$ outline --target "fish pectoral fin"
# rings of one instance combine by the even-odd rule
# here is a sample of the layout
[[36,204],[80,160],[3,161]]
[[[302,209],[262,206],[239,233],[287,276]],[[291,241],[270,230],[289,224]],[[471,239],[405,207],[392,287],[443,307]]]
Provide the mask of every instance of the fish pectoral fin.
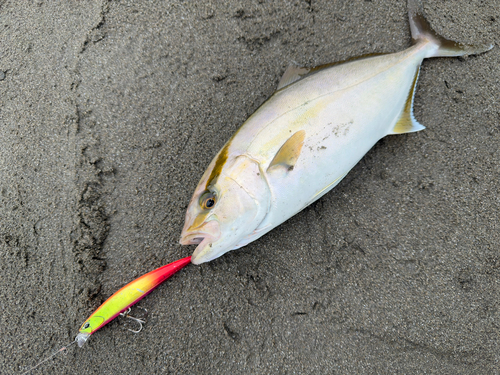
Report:
[[280,166],[285,168],[289,171],[293,170],[294,167],[300,155],[306,134],[304,130],[300,130],[292,135],[281,147],[271,162],[267,170],[268,173],[272,168]]
[[415,132],[425,129],[425,127],[416,120],[413,113],[413,102],[415,94],[415,91],[419,75],[420,67],[419,67],[416,72],[414,80],[409,92],[406,102],[400,117],[396,123],[393,129],[389,134],[399,134]]
[[288,67],[280,80],[279,84],[278,85],[277,90],[279,90],[297,81],[310,72],[310,68],[304,68],[292,65]]

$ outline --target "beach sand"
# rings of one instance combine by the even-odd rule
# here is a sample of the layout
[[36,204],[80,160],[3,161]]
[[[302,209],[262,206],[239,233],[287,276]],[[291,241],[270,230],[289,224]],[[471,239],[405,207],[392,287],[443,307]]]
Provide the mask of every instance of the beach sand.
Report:
[[[288,64],[315,66],[369,53],[396,52],[411,45],[405,0],[301,1],[77,1],[57,2],[41,1],[0,1],[0,341],[0,374],[18,374],[73,340],[81,323],[109,296],[131,280],[155,268],[191,254],[195,248],[178,245],[187,203],[208,163],[245,119],[270,97]],[[322,374],[389,373],[500,374],[500,237],[499,233],[500,121],[500,1],[448,0],[424,5],[430,22],[442,35],[464,42],[492,42],[498,45],[486,54],[471,57],[428,59],[423,64],[415,100],[415,117],[428,128],[424,132],[383,138],[333,191],[254,243],[201,266],[189,265],[139,303],[148,312],[147,323],[138,335],[125,330],[136,327],[120,317],[93,335],[82,349],[75,346],[39,367],[33,374]],[[142,316],[145,310],[133,308],[132,315]]]

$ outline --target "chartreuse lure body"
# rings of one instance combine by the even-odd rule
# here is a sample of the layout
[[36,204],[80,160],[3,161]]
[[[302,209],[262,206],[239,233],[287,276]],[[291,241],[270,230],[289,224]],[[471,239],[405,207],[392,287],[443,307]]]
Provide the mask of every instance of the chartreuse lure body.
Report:
[[186,257],[152,271],[134,280],[116,292],[109,298],[83,323],[75,340],[80,348],[94,332],[101,328],[131,306],[138,302],[164,281],[191,262],[191,257]]

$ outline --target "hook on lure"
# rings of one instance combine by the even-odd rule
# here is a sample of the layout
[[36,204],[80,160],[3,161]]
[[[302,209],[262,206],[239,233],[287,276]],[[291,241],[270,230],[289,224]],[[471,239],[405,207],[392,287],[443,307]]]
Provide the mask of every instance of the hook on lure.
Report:
[[[137,333],[141,332],[143,328],[143,324],[147,323],[146,322],[146,320],[144,319],[133,317],[129,315],[129,314],[131,310],[130,306],[127,310],[121,313],[120,312],[120,316],[125,317],[132,320],[139,324],[139,329],[137,330],[133,330],[129,328],[128,329],[129,331],[137,334]],[[145,311],[147,316],[147,312],[148,313],[147,309],[140,307],[138,307]]]
[[129,329],[130,332],[139,333],[142,329],[146,320],[129,316],[130,307],[138,302],[164,281],[183,268],[192,261],[190,256],[158,268],[136,279],[123,287],[106,300],[81,326],[78,334],[73,342],[63,347],[22,374],[23,375],[27,374],[66,349],[77,342],[79,347],[83,346],[90,336],[119,315],[132,319],[141,326],[138,330]]

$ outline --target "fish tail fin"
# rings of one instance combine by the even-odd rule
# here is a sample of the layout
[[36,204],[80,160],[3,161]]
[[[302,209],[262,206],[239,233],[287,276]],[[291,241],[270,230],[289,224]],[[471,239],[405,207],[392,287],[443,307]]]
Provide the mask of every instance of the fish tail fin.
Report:
[[431,43],[435,48],[430,48],[426,57],[435,57],[456,56],[480,54],[493,48],[493,44],[483,44],[469,45],[457,42],[446,38],[438,34],[430,25],[424,15],[423,11],[422,0],[408,0],[408,9],[411,32],[414,43]]

